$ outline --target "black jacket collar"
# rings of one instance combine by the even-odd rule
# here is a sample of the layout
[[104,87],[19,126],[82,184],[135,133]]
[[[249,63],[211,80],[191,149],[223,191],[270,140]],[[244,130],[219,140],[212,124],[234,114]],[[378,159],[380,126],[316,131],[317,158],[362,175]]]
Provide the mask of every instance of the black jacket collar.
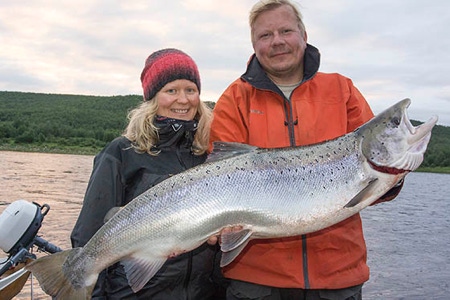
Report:
[[199,123],[195,120],[191,121],[187,121],[175,119],[160,117],[156,117],[154,123],[156,127],[158,127],[159,142],[155,147],[160,150],[167,149],[180,148],[191,149],[193,143],[194,137],[196,131]]

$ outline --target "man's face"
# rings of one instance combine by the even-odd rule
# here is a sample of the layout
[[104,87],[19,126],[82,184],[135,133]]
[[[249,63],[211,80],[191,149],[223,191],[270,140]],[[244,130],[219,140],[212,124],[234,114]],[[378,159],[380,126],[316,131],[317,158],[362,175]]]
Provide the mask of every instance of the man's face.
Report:
[[252,27],[252,42],[255,53],[259,61],[271,79],[280,84],[293,84],[292,80],[298,82],[302,79],[303,69],[303,58],[306,45],[306,34],[300,30],[295,14],[291,7],[284,5],[273,10],[267,11],[258,16]]

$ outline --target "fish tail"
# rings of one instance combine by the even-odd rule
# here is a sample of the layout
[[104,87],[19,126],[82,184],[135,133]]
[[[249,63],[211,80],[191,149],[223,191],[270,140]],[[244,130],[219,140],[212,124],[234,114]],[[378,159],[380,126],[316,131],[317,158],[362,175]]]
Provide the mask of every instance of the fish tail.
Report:
[[73,256],[77,252],[81,250],[81,248],[77,248],[68,250],[42,257],[32,262],[26,266],[26,269],[32,272],[32,273],[37,279],[43,291],[49,295],[53,296],[56,299],[90,299],[95,283],[90,286],[75,287],[64,272],[63,265],[67,258]]

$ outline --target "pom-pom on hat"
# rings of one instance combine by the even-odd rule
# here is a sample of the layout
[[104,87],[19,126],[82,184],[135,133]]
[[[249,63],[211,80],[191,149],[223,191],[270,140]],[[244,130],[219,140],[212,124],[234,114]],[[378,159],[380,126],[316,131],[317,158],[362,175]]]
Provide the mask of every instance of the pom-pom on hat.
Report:
[[150,100],[168,83],[178,79],[186,79],[191,81],[196,84],[200,93],[200,78],[197,66],[193,59],[185,53],[179,50],[171,48],[164,49],[160,50],[153,53],[146,59],[144,68],[141,74],[141,80],[143,89],[144,101]]

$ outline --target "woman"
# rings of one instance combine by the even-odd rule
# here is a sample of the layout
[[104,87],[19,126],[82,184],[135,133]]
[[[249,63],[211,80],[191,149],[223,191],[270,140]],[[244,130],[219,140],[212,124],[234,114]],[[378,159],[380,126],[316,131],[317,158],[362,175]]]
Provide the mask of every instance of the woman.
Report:
[[[205,162],[207,153],[211,115],[210,109],[200,100],[200,79],[198,69],[191,57],[176,49],[164,49],[155,52],[148,57],[141,75],[144,99],[143,103],[129,113],[129,122],[123,136],[116,138],[95,157],[93,171],[89,182],[80,214],[71,236],[73,248],[83,246],[103,224],[104,217],[110,209],[125,205],[138,195],[172,175]],[[119,262],[101,273],[91,298],[96,299],[217,299],[218,295],[213,295],[217,289],[212,280],[216,250],[215,246],[205,244],[196,249],[168,260],[156,275],[135,295],[128,285],[126,275]]]

